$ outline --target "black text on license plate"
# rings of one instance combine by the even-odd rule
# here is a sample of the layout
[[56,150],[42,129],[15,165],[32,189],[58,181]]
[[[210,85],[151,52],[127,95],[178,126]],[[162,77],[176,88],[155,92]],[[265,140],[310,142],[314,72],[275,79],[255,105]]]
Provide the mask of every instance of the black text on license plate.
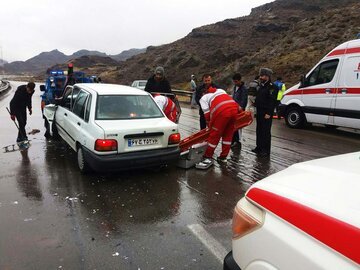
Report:
[[143,138],[139,139],[128,139],[128,147],[139,146],[151,145],[158,144],[158,139],[156,138]]

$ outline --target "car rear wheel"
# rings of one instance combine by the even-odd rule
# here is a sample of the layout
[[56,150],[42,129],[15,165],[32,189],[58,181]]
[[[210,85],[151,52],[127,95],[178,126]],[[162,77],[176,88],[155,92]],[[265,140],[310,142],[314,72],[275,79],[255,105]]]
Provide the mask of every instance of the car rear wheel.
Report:
[[290,107],[286,113],[285,120],[285,121],[288,127],[289,126],[291,128],[299,128],[303,127],[306,121],[305,116],[300,107],[291,107],[291,109]]
[[81,173],[85,174],[89,172],[90,172],[90,168],[88,163],[87,162],[84,157],[84,153],[82,148],[83,147],[79,146],[77,152],[77,161],[79,169],[81,172]]

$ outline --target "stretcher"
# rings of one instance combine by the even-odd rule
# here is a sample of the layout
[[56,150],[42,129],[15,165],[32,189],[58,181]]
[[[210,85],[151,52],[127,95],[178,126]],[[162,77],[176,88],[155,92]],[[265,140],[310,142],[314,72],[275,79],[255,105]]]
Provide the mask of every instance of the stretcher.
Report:
[[[210,128],[206,128],[199,131],[180,141],[179,146],[181,152],[179,161],[178,162],[178,167],[187,169],[192,167],[203,159],[203,154],[205,153],[207,146],[207,139],[210,133]],[[253,118],[251,112],[247,111],[243,111],[238,114],[235,124],[235,129],[240,129],[245,127],[249,125],[253,122]]]

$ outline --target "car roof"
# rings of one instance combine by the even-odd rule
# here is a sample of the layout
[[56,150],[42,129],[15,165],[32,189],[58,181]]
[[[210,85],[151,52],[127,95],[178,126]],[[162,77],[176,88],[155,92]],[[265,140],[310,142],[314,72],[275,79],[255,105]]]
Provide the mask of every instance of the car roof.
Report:
[[123,85],[114,84],[86,83],[79,83],[81,84],[76,84],[73,86],[77,86],[86,90],[95,92],[100,95],[149,95],[148,93],[142,90],[134,88],[129,86]]
[[347,154],[318,159],[310,161],[295,164],[284,170],[270,176],[252,185],[248,192],[255,187],[291,200],[335,218],[346,222],[355,226],[360,227],[360,198],[359,194],[360,186],[360,152],[355,152]]
[[147,82],[147,80],[135,80],[132,82]]

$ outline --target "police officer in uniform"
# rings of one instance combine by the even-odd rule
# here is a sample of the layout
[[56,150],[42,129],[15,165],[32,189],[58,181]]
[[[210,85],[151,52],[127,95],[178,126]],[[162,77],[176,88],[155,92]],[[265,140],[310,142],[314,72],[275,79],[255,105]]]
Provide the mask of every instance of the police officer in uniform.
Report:
[[257,124],[256,129],[256,148],[251,150],[259,156],[263,157],[267,157],[270,155],[271,141],[271,132],[272,120],[276,103],[278,91],[277,87],[271,81],[272,70],[268,68],[261,68],[259,74],[260,83],[255,102],[256,112],[256,120]]

